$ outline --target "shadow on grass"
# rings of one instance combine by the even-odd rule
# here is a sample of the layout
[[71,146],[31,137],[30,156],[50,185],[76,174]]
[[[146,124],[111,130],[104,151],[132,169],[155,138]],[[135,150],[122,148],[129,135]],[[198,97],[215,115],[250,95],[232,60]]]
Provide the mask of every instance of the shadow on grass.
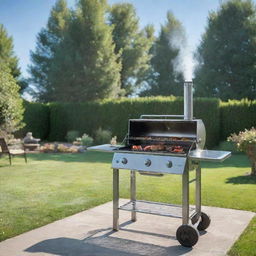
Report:
[[87,151],[89,152],[81,153],[72,153],[74,154],[68,153],[48,153],[30,154],[29,153],[28,158],[35,161],[45,161],[43,160],[50,161],[73,162],[82,162],[87,163],[85,162],[92,163],[111,163],[113,154],[111,153],[91,152]]
[[226,180],[226,183],[237,184],[256,184],[256,176],[246,175],[242,176],[231,177]]

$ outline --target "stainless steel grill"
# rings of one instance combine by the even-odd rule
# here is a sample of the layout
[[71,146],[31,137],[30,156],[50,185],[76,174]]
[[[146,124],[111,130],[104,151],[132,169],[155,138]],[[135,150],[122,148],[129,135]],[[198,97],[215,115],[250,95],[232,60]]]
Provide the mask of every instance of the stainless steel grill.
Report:
[[[201,211],[201,171],[200,162],[207,161],[221,162],[230,156],[231,152],[223,151],[204,150],[206,136],[205,127],[202,120],[193,118],[192,82],[184,82],[184,115],[143,115],[138,119],[130,119],[128,125],[128,133],[124,141],[124,145],[102,145],[89,148],[91,150],[114,152],[112,163],[113,173],[113,229],[117,231],[119,228],[119,210],[131,211],[131,217],[132,221],[136,221],[136,212],[166,216],[178,218],[182,218],[182,225],[177,229],[176,236],[181,245],[190,247],[196,244],[199,238],[199,231],[207,229],[210,224],[210,220],[209,216]],[[182,205],[166,204],[156,202],[142,201],[136,200],[136,173],[138,172],[143,175],[160,176],[167,174],[173,174],[182,175]],[[119,169],[130,170],[130,200],[126,205],[119,206]],[[189,206],[189,183],[196,181],[196,204],[194,208]],[[190,181],[188,173],[192,170],[196,170],[196,178]]]

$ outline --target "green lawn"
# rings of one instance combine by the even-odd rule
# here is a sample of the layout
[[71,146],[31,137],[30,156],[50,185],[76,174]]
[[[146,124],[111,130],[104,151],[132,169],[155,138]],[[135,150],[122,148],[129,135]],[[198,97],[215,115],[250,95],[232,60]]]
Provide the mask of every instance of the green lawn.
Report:
[[[24,163],[24,159],[16,157],[13,161],[13,165],[9,167],[7,158],[0,158],[0,241],[5,239],[65,217],[111,200],[112,196],[112,172],[110,168],[112,154],[91,152],[81,154],[34,154],[29,155],[28,165]],[[237,154],[223,163],[219,164],[208,163],[203,165],[202,180],[203,184],[202,193],[204,206],[205,205],[247,210],[256,212],[256,179],[243,175],[250,171],[248,159],[243,155]],[[137,195],[138,199],[167,202],[176,203],[181,203],[181,177],[176,175],[167,175],[161,178],[149,177],[138,175],[138,182]],[[256,255],[256,217],[230,251],[229,255]],[[120,178],[121,197],[129,198],[129,171],[121,171]],[[191,184],[191,203],[194,203],[194,184]],[[194,171],[190,175],[194,177]]]

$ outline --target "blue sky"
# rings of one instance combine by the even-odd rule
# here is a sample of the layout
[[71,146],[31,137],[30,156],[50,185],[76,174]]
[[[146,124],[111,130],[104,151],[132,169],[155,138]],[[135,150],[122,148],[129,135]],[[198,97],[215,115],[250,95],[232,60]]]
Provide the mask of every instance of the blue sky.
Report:
[[[36,36],[42,27],[46,25],[50,10],[56,1],[52,0],[0,0],[0,21],[5,27],[14,40],[14,50],[19,59],[19,64],[21,68],[23,75],[27,77],[27,66],[30,62],[30,57],[29,52],[35,48],[36,40]],[[164,23],[167,11],[171,10],[174,14],[183,24],[186,30],[188,41],[191,51],[195,49],[199,42],[201,35],[204,31],[207,22],[207,18],[209,11],[217,9],[221,0],[125,0],[109,0],[110,5],[119,2],[131,2],[135,7],[140,20],[140,24],[142,27],[148,24],[154,24],[156,31],[159,31],[160,25]],[[76,0],[67,0],[69,6],[74,7]]]

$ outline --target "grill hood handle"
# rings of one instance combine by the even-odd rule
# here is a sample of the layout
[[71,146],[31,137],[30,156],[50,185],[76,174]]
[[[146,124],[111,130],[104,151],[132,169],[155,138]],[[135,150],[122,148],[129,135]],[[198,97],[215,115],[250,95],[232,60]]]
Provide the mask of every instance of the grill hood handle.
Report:
[[147,118],[182,118],[183,120],[184,116],[185,115],[142,115],[141,114],[140,119]]

